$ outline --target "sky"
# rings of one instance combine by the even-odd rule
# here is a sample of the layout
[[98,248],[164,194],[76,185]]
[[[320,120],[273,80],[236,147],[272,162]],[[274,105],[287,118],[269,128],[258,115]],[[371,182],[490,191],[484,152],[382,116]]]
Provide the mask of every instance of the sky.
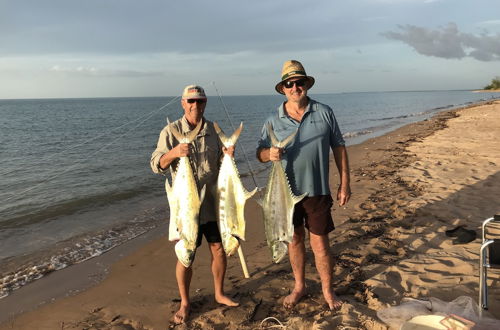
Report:
[[164,0],[0,0],[0,99],[37,98],[176,96],[180,94],[184,86],[194,83],[204,86],[209,95],[216,95],[215,85],[222,95],[251,95],[274,94],[274,85],[279,82],[283,62],[293,58],[303,63],[308,75],[315,77],[316,83],[310,93],[330,93],[378,91],[476,89],[484,87],[500,74],[500,0],[323,0],[312,1],[256,0],[251,1],[215,0],[168,1]]

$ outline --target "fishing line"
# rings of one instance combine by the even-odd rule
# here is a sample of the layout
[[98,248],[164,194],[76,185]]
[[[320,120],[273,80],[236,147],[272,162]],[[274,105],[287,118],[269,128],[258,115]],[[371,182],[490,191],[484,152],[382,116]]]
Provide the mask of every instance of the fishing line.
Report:
[[[64,150],[51,154],[45,157],[42,161],[47,161],[60,154],[65,153],[85,145],[92,141],[96,140],[111,134],[112,133],[147,116],[159,112],[169,105],[173,102],[180,98],[180,96],[177,96],[170,101],[166,104],[161,107],[133,120],[128,122],[107,132],[89,139],[81,143]],[[4,173],[0,173],[0,176],[4,176],[10,174],[19,170],[18,168],[13,170],[7,171]]]
[[[229,122],[231,127],[232,127],[233,132],[235,131],[235,127],[233,124],[227,108],[217,87],[214,81],[212,83],[216,91],[221,103],[222,104]],[[239,146],[240,148],[243,152],[244,157],[247,163],[252,178],[254,183],[255,187],[258,187],[254,174],[253,168],[252,167],[242,143],[240,143]]]
[[[160,108],[149,113],[146,118],[141,121],[135,126],[125,132],[113,140],[96,151],[90,154],[85,158],[81,161],[74,164],[70,166],[61,172],[48,178],[33,186],[19,193],[12,194],[12,195],[3,201],[6,202],[10,200],[16,196],[21,196],[28,192],[33,190],[44,184],[49,181],[54,179],[68,172],[74,168],[103,150],[111,145],[123,137],[134,129],[138,127],[143,124],[143,123],[154,115],[161,110],[165,108],[181,97],[177,96],[166,104]],[[144,116],[132,121],[133,123],[139,119],[143,118]],[[122,127],[132,122],[130,122],[120,127]]]

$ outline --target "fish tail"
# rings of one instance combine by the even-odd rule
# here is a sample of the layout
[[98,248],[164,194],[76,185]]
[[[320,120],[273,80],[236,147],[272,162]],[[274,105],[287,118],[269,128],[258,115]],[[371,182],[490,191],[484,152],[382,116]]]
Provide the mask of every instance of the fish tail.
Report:
[[174,126],[175,125],[171,125],[167,117],[167,121],[169,122],[170,129],[175,138],[180,142],[178,143],[191,143],[196,137],[201,129],[202,123],[204,121],[200,120],[198,124],[193,130],[188,133],[184,134],[180,133]]
[[240,125],[235,131],[232,135],[232,136],[228,138],[220,127],[217,123],[218,122],[214,122],[214,127],[220,139],[225,147],[236,145],[236,143],[240,135],[243,128],[243,122],[240,123]]
[[271,141],[271,145],[274,146],[278,146],[279,142],[274,132],[272,125],[269,123],[267,124],[267,128]]

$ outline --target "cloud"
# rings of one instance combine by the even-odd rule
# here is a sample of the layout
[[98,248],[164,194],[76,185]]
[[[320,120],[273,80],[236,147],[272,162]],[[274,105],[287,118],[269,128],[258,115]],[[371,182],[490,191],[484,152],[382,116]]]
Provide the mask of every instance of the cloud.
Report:
[[489,25],[487,26],[496,25],[500,25],[500,20],[496,19],[498,20],[488,20],[477,23],[479,25]]
[[390,31],[381,34],[390,39],[402,41],[412,47],[419,53],[423,55],[451,59],[461,59],[465,57],[471,57],[481,61],[500,61],[500,34],[493,35],[489,35],[485,32],[479,35],[475,35],[467,33],[461,33],[455,23],[449,23],[448,25],[436,30],[410,25],[402,25],[398,26],[401,32]]
[[36,0],[0,1],[0,12],[10,13],[0,17],[0,58],[14,56],[62,55],[73,56],[112,56],[169,53],[176,52],[182,54],[210,53],[220,55],[244,51],[251,51],[268,54],[275,52],[294,52],[303,49],[325,50],[335,46],[346,46],[377,38],[373,33],[359,33],[362,27],[352,26],[359,16],[373,16],[371,22],[383,21],[384,12],[372,11],[366,14],[346,4],[339,4],[326,0],[312,2],[305,6],[299,0],[259,0],[248,2],[221,0],[215,4],[210,1],[196,0],[185,2],[150,0],[145,3],[134,0],[92,0],[80,1],[52,0],[47,3]]
[[62,74],[82,76],[101,77],[151,77],[164,76],[165,74],[164,72],[152,71],[145,71],[123,70],[106,70],[100,69],[93,67],[85,67],[81,66],[69,68],[70,67],[63,67],[59,65],[53,65],[49,70],[49,71]]

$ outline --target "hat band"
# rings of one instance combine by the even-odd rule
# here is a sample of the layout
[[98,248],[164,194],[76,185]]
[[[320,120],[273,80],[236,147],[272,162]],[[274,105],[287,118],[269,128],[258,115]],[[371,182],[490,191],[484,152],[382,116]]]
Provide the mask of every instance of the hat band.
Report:
[[287,79],[291,76],[294,75],[298,75],[307,76],[305,72],[306,71],[292,71],[282,76],[282,81],[286,80]]

